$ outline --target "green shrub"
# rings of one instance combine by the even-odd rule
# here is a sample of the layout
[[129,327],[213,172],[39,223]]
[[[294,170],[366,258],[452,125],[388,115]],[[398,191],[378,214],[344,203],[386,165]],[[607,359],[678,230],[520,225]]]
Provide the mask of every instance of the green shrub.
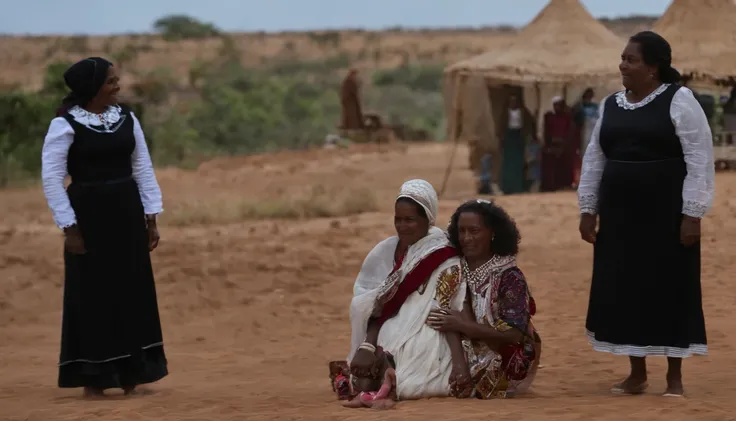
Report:
[[[322,145],[327,134],[335,134],[340,120],[339,87],[351,60],[346,54],[337,54],[326,59],[299,62],[282,56],[258,70],[242,67],[233,39],[223,40],[221,49],[224,53],[211,62],[197,61],[190,66],[188,86],[179,86],[171,69],[160,68],[138,75],[134,85],[127,87],[139,100],[131,106],[142,122],[154,163],[158,166],[176,166],[195,169],[202,161],[218,155],[259,153],[287,149],[299,149]],[[39,92],[27,93],[15,92],[0,94],[0,185],[38,176],[43,138],[61,98],[67,91],[61,76],[70,63],[58,62],[48,66],[43,88]],[[366,84],[361,91],[364,111],[378,113],[385,122],[399,126],[406,132],[425,132],[440,138],[443,133],[443,102],[439,87],[441,72],[439,66],[411,66],[374,73],[373,84]]]
[[154,22],[154,29],[162,35],[165,40],[172,41],[186,39],[198,39],[219,36],[221,32],[212,24],[204,23],[194,18],[184,15],[171,15],[160,18]]
[[387,70],[379,70],[373,73],[373,83],[378,86],[385,86],[400,85],[405,86],[413,90],[421,91],[440,92],[442,85],[442,78],[444,67],[440,65],[423,65],[411,64]]

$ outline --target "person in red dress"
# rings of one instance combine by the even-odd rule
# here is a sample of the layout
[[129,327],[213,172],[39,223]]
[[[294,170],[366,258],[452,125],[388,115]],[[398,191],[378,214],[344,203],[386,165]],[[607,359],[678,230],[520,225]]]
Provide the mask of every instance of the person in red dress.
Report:
[[575,126],[573,116],[562,97],[553,97],[553,111],[547,112],[544,118],[544,130],[545,142],[542,163],[542,191],[556,191],[562,189],[572,188],[575,183],[575,174],[576,162],[579,156],[579,139],[575,134]]

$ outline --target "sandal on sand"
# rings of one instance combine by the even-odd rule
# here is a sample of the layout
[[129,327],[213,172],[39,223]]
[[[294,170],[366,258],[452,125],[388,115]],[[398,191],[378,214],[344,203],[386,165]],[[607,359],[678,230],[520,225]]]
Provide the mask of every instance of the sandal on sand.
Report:
[[635,395],[642,394],[646,391],[648,387],[648,383],[644,382],[633,388],[629,389],[625,389],[622,382],[613,386],[610,393],[621,395],[627,394],[630,395]]

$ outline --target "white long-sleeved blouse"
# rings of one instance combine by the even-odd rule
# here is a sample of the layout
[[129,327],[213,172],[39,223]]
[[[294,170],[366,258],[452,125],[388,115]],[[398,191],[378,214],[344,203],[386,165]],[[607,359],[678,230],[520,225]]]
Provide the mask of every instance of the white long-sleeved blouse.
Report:
[[[56,224],[59,228],[63,229],[76,224],[76,216],[71,204],[64,185],[64,181],[67,175],[67,161],[69,149],[74,141],[75,130],[64,117],[57,117],[52,120],[45,138],[42,153],[42,181],[44,193]],[[133,178],[137,183],[145,214],[150,215],[160,214],[163,210],[161,190],[157,181],[143,131],[139,121],[131,111],[134,124],[133,129],[136,145],[131,157],[132,171]],[[117,106],[111,106],[101,115],[90,113],[79,107],[72,108],[69,112],[77,122],[96,131],[113,132],[120,126],[115,124],[120,120],[121,107]]]
[[[682,214],[702,219],[713,204],[715,171],[713,153],[712,135],[708,121],[699,103],[690,89],[682,87],[674,94],[670,108],[670,115],[683,150],[687,171],[682,192],[683,202]],[[578,202],[581,213],[596,214],[598,210],[598,191],[606,161],[606,158],[599,144],[600,131],[604,116],[606,99],[600,103],[599,118],[594,128],[589,145],[584,155],[578,191]],[[616,105],[627,110],[632,110],[645,106],[666,90],[669,84],[663,84],[639,103],[630,103],[626,98],[624,90],[615,94]]]

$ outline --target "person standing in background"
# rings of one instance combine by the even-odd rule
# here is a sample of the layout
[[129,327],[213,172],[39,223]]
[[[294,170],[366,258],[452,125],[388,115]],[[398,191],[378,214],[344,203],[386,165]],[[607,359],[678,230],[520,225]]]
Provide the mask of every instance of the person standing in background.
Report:
[[365,127],[360,96],[360,87],[358,70],[353,68],[349,70],[348,74],[342,83],[340,91],[340,97],[342,110],[341,117],[341,123],[340,128],[347,130],[359,130]]
[[726,134],[724,140],[726,145],[733,145],[736,138],[736,86],[731,90],[729,98],[723,107],[722,124],[723,130]]
[[587,88],[583,94],[580,101],[573,107],[574,122],[580,130],[581,136],[581,143],[580,156],[583,157],[596,123],[599,117],[599,104],[593,101],[595,94],[594,90],[591,88]]
[[525,153],[526,143],[535,135],[534,120],[532,116],[516,95],[511,95],[506,109],[502,118],[502,124],[500,135],[503,161],[502,165],[501,188],[504,194],[516,194],[526,191],[524,170],[525,164]]
[[553,110],[546,113],[544,117],[544,130],[545,142],[543,152],[541,175],[541,190],[549,192],[571,188],[574,180],[574,160],[572,156],[579,150],[579,146],[573,144],[578,137],[574,135],[575,127],[571,113],[561,96],[553,97]]

